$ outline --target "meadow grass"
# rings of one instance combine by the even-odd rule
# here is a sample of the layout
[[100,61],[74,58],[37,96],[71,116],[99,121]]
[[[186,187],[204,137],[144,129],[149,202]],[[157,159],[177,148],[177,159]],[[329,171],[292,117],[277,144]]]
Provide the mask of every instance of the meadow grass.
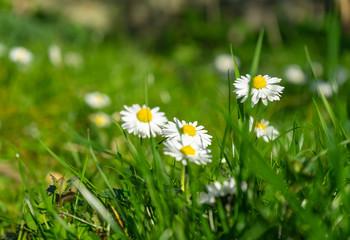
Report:
[[[315,239],[347,239],[350,233],[349,212],[349,131],[347,84],[330,98],[310,92],[308,84],[301,87],[282,82],[285,88],[281,101],[252,107],[249,99],[243,103],[236,99],[232,83],[244,73],[249,73],[253,76],[265,71],[271,75],[281,72],[280,58],[295,58],[293,50],[281,47],[271,48],[264,45],[264,31],[254,37],[256,44],[245,47],[246,51],[231,46],[231,54],[241,56],[243,65],[240,69],[235,65],[235,75],[229,73],[223,77],[212,71],[209,63],[199,57],[173,55],[171,60],[162,55],[150,54],[140,46],[121,41],[119,46],[107,40],[101,44],[88,44],[81,40],[77,45],[65,43],[63,51],[78,51],[83,55],[84,65],[77,68],[66,66],[54,67],[48,61],[46,50],[52,39],[45,39],[38,43],[29,37],[28,45],[35,54],[35,61],[27,68],[21,68],[6,58],[1,58],[1,131],[0,148],[4,164],[18,167],[18,175],[11,175],[16,168],[9,168],[1,178],[0,234],[3,239]],[[211,147],[212,162],[204,166],[189,163],[186,167],[163,153],[164,138],[160,137],[142,139],[126,132],[122,127],[120,119],[116,118],[111,127],[99,129],[88,121],[88,115],[93,112],[83,101],[84,93],[98,90],[111,96],[112,104],[103,110],[111,115],[122,110],[124,105],[145,103],[151,107],[159,106],[170,120],[174,117],[199,122],[214,136]],[[321,59],[326,67],[325,74],[332,82],[338,62],[349,63],[349,59],[340,55],[340,34],[337,18],[330,16],[324,33],[327,38],[327,56],[322,60],[311,45],[303,42],[296,48],[301,52],[299,62],[307,64],[308,82],[316,81],[316,76],[312,61]],[[199,204],[200,192],[206,192],[206,185],[216,181],[222,182],[230,178],[235,178],[237,189],[233,196],[217,198],[215,204]],[[267,143],[249,130],[249,116],[267,119],[281,132],[276,139]],[[9,37],[6,43],[11,45],[20,44]],[[36,31],[40,31],[36,23],[29,23]],[[87,39],[83,30],[81,39]],[[198,50],[189,44],[188,49]]]

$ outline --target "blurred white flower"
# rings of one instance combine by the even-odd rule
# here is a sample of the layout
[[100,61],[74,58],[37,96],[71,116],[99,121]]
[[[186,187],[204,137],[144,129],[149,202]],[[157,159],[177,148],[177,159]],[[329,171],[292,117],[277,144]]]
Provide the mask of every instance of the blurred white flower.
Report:
[[0,57],[4,56],[7,48],[6,47],[3,43],[0,43]]
[[62,56],[60,47],[56,45],[51,45],[48,50],[49,59],[51,63],[55,66],[57,66],[61,65],[62,61]]
[[[269,125],[269,121],[262,119],[261,121],[257,121],[255,125],[254,132],[256,133],[257,137],[258,138],[262,137],[266,143],[267,142],[274,140],[279,134],[279,133],[274,127],[270,126]],[[254,121],[253,117],[250,117],[249,124],[249,130],[252,131],[252,128]]]
[[111,125],[111,121],[110,116],[105,113],[101,112],[97,112],[99,113],[90,114],[89,118],[91,122],[95,124],[96,126],[100,128],[104,128],[109,126]]
[[84,61],[82,56],[81,55],[81,54],[74,52],[69,52],[65,54],[64,59],[65,62],[67,66],[75,68],[78,68],[82,66]]
[[14,47],[10,50],[9,55],[9,57],[11,61],[21,64],[26,65],[30,63],[32,61],[33,57],[32,53],[30,51],[23,47]]
[[339,86],[343,85],[349,78],[349,70],[341,66],[337,66],[339,67],[336,70],[335,75],[336,81]]
[[85,95],[84,99],[87,104],[92,108],[95,109],[99,109],[107,106],[110,105],[111,101],[108,95],[102,93],[95,91],[97,92],[92,92]]
[[334,92],[334,90],[331,83],[323,81],[324,80],[319,80],[315,83],[315,87],[317,92],[320,97],[321,93],[327,98],[332,97]]
[[292,64],[285,67],[284,75],[287,81],[293,84],[301,84],[305,83],[306,79],[305,75],[302,69],[299,65],[295,64]]
[[[234,65],[232,57],[230,54],[219,54],[215,59],[214,63],[215,67],[220,73],[226,74],[229,72],[227,71],[234,72]],[[238,69],[240,66],[240,59],[236,56],[234,56]]]
[[168,104],[171,100],[171,97],[168,91],[164,90],[161,90],[160,93],[160,99],[164,104]]
[[203,193],[203,191],[200,195],[199,202],[201,204],[207,204],[212,205],[216,203],[216,199],[222,197],[228,196],[229,195],[233,195],[236,193],[237,189],[235,180],[231,177],[228,181],[224,181],[221,185],[220,183],[216,181],[212,184],[206,185],[207,193]]
[[242,192],[246,192],[248,188],[248,185],[246,181],[242,181],[241,184],[241,188]]

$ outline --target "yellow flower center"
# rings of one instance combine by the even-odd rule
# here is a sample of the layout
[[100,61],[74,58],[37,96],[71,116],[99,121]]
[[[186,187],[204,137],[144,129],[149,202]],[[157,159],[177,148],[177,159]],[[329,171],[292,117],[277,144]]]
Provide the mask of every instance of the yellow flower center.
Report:
[[259,129],[265,130],[266,128],[266,126],[260,122],[257,122],[256,124],[256,128],[261,128]]
[[253,78],[253,87],[256,89],[261,89],[265,87],[266,85],[266,81],[264,77],[260,76],[257,76]]
[[106,120],[105,116],[99,115],[97,116],[95,116],[94,120],[95,124],[99,126],[103,126],[106,122]]
[[195,155],[195,149],[194,149],[189,145],[182,147],[180,150],[183,154],[187,156],[190,155]]
[[95,97],[97,103],[100,104],[103,102],[103,96],[100,94],[96,94]]
[[142,122],[147,123],[151,121],[152,119],[152,114],[150,110],[151,109],[145,108],[141,108],[141,109],[137,114],[137,119]]
[[22,50],[23,51],[19,51],[17,56],[16,57],[17,60],[19,61],[23,61],[25,58],[26,53]]
[[190,125],[184,125],[181,129],[183,134],[188,134],[190,136],[195,136],[196,134],[196,130],[194,126]]

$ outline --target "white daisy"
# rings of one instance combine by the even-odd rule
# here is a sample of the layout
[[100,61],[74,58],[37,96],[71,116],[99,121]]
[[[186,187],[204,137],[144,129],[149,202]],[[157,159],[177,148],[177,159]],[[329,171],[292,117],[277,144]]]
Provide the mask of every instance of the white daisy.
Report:
[[333,85],[329,82],[326,82],[322,80],[318,80],[315,84],[315,87],[317,92],[319,96],[321,96],[321,92],[326,98],[332,97],[334,92],[336,92],[335,89],[336,86],[331,86]]
[[[274,140],[279,134],[279,133],[274,127],[270,126],[269,125],[269,121],[262,119],[261,121],[257,121],[255,125],[254,131],[259,139],[261,137],[263,138],[265,142],[268,142]],[[252,131],[252,126],[254,122],[254,121],[253,117],[250,117],[249,126],[249,130]]]
[[[219,54],[215,59],[215,60],[214,64],[216,69],[220,72],[224,74],[227,74],[228,71],[233,72],[234,70],[234,65],[232,57],[230,54]],[[238,57],[234,56],[238,69],[240,66],[240,61]]]
[[162,131],[162,135],[167,138],[172,139],[180,140],[181,135],[186,134],[191,138],[199,145],[205,147],[206,147],[211,144],[211,138],[213,137],[207,134],[207,130],[206,129],[205,131],[203,126],[197,126],[197,121],[193,122],[186,123],[184,120],[180,121],[176,118],[174,118],[174,122],[170,122],[170,121],[165,125],[163,130]]
[[291,65],[286,66],[284,73],[285,77],[287,81],[293,84],[301,84],[305,83],[306,79],[305,75],[302,69],[299,65],[295,64],[291,64]]
[[236,183],[234,179],[235,178],[230,178],[228,181],[224,181],[221,185],[220,183],[216,181],[212,184],[206,185],[207,193],[203,193],[203,191],[200,195],[199,202],[201,204],[209,204],[211,205],[216,203],[216,199],[221,197],[230,196],[234,195],[235,194],[237,190]]
[[56,45],[51,45],[48,50],[49,59],[51,63],[55,66],[57,66],[61,65],[62,61],[62,56],[60,47]]
[[33,57],[32,53],[30,51],[23,47],[15,47],[11,49],[9,53],[9,57],[11,61],[25,65],[29,64],[32,61]]
[[108,95],[95,91],[97,92],[92,92],[85,95],[84,99],[85,101],[91,108],[98,109],[108,106],[111,102],[109,97]]
[[343,85],[349,78],[349,70],[347,68],[340,66],[338,66],[335,72],[335,75],[336,81],[339,86]]
[[152,109],[149,108],[145,105],[141,106],[137,104],[135,104],[130,107],[126,106],[123,108],[127,109],[120,112],[122,116],[121,118],[123,122],[122,127],[130,133],[137,135],[142,138],[150,137],[150,136],[154,137],[158,134],[161,134],[161,129],[167,121],[167,118],[165,117],[163,112],[159,112],[159,106]]
[[202,164],[206,165],[207,163],[211,162],[211,158],[210,151],[209,149],[206,149],[200,146],[190,137],[186,134],[182,135],[180,139],[169,139],[163,144],[165,145],[164,154],[169,155],[175,158],[175,160],[180,161],[181,161],[183,165],[187,165],[187,161],[192,162],[193,162],[199,165]]
[[[252,106],[258,103],[259,99],[261,99],[264,105],[267,105],[268,100],[272,102],[273,101],[280,100],[281,94],[284,88],[284,87],[274,84],[280,82],[282,79],[274,77],[270,77],[267,75],[263,76],[259,75],[254,77],[251,91],[252,102]],[[251,81],[251,77],[248,73],[246,76],[242,76],[235,81],[233,85],[237,88],[233,91],[237,94],[237,98],[243,97],[242,102],[246,101],[248,97],[249,85],[250,79]]]
[[109,127],[111,125],[111,121],[110,116],[105,113],[101,112],[97,113],[95,113],[90,115],[89,117],[90,121],[96,125],[97,127],[102,128]]

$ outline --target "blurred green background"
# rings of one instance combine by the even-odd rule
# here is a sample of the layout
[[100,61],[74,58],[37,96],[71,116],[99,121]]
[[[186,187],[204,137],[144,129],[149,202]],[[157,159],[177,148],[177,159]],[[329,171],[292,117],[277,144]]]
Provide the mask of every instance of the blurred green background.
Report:
[[[56,161],[52,159],[39,142],[39,138],[54,151],[79,167],[81,163],[77,154],[83,154],[87,151],[77,143],[87,136],[87,128],[91,129],[91,138],[104,148],[113,149],[113,139],[118,138],[120,134],[115,126],[100,130],[90,122],[88,116],[95,111],[86,105],[83,98],[88,92],[99,91],[110,95],[112,105],[102,110],[118,119],[118,112],[126,105],[145,103],[145,79],[148,78],[148,100],[151,107],[159,106],[169,119],[176,117],[190,121],[198,120],[201,125],[205,126],[214,137],[223,135],[224,120],[218,116],[214,105],[225,107],[227,103],[228,89],[227,79],[229,74],[232,82],[233,73],[221,69],[217,59],[221,54],[230,54],[231,43],[235,55],[239,58],[241,75],[249,72],[259,30],[266,29],[259,69],[259,74],[281,77],[286,88],[281,101],[272,104],[263,117],[281,125],[291,126],[296,111],[300,119],[311,120],[312,95],[317,95],[313,86],[318,80],[331,81],[331,77],[341,66],[347,82],[350,64],[350,14],[349,1],[282,1],[174,0],[146,0],[102,1],[82,0],[78,1],[16,0],[0,0],[0,193],[5,193],[0,196],[0,214],[16,216],[22,203],[16,200],[21,186],[15,154],[20,153],[26,166],[42,178],[50,172],[62,170]],[[22,46],[33,53],[33,61],[25,67],[11,61],[8,57],[11,47]],[[297,86],[285,80],[285,71],[288,64],[297,64],[304,71],[306,82]],[[316,77],[312,76],[305,53],[305,45],[309,50],[311,58],[321,69]],[[48,52],[51,45],[60,48],[61,64],[52,64]],[[349,83],[345,82],[337,91],[340,100],[347,95]],[[337,13],[337,25],[329,21],[331,11]],[[93,178],[96,169],[92,169],[87,176]],[[349,130],[350,126],[348,121],[344,127]],[[344,104],[344,114],[349,111]]]

